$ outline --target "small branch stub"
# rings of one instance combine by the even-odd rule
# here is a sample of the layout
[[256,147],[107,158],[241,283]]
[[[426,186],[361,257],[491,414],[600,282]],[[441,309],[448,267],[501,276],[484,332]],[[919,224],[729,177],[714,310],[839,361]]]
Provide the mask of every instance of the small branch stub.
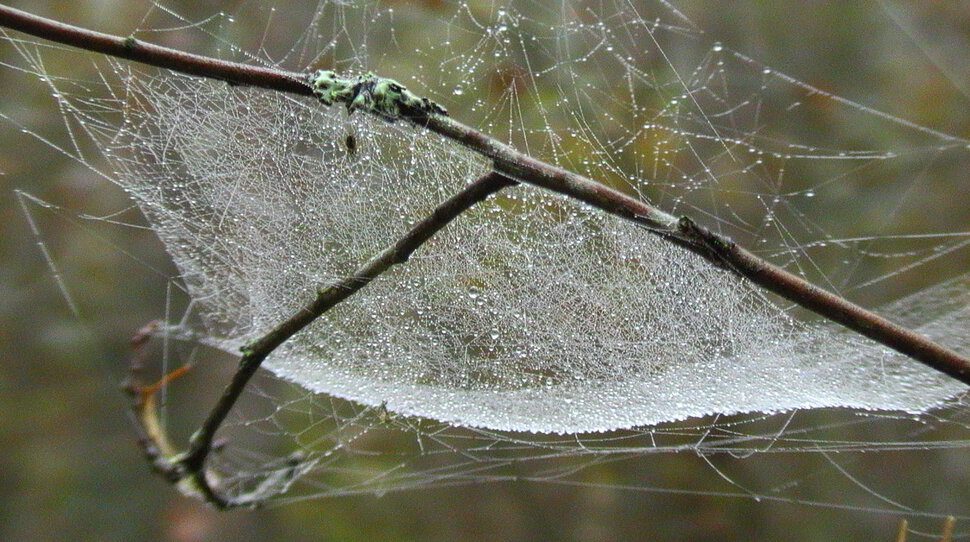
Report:
[[735,247],[735,243],[728,238],[714,233],[698,224],[688,216],[681,216],[677,223],[677,231],[678,239],[692,245],[713,264],[722,268],[729,269],[732,257],[730,253]]

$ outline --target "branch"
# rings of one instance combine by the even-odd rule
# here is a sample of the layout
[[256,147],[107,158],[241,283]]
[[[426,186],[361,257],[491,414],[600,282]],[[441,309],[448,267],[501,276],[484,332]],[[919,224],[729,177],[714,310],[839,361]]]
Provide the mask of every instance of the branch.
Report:
[[[435,208],[432,214],[419,222],[396,242],[361,266],[351,275],[320,290],[314,300],[290,318],[242,350],[243,354],[236,372],[217,403],[199,429],[191,438],[188,451],[177,455],[158,425],[154,404],[154,392],[158,384],[143,389],[134,383],[128,387],[132,395],[141,446],[154,469],[171,482],[180,484],[185,492],[198,496],[219,508],[259,505],[265,496],[266,489],[260,489],[237,498],[230,498],[222,494],[213,482],[218,477],[204,466],[213,448],[214,436],[261,363],[280,345],[324,313],[361,289],[394,265],[406,262],[413,252],[462,213],[495,192],[516,183],[504,175],[493,172],[479,178]],[[133,361],[133,370],[140,364],[141,351],[152,328],[146,326],[132,341],[136,351]],[[298,469],[299,458],[293,458],[280,479],[284,484]],[[271,488],[277,484],[261,484],[261,488]],[[171,380],[171,375],[163,378],[163,382]]]
[[[970,359],[829,292],[761,259],[728,239],[704,228],[687,217],[678,218],[585,177],[522,154],[510,146],[448,117],[415,113],[407,116],[408,120],[462,144],[493,160],[497,171],[511,178],[548,189],[578,199],[609,213],[636,222],[652,232],[797,304],[965,383],[970,384]],[[307,96],[313,95],[305,74],[230,62],[192,54],[147,43],[135,39],[108,35],[54,21],[0,5],[0,25],[50,40],[187,74],[224,80],[232,84],[247,85]]]

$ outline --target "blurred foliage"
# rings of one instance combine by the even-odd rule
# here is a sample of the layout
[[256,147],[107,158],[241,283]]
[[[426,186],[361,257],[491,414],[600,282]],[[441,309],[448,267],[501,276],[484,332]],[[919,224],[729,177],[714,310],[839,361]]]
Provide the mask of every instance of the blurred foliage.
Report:
[[[622,540],[643,538],[698,540],[892,540],[896,520],[884,515],[698,495],[616,490],[608,485],[730,491],[701,458],[688,454],[643,458],[590,468],[583,479],[602,488],[544,484],[480,484],[368,496],[319,499],[268,510],[217,513],[182,497],[149,472],[134,442],[123,395],[119,391],[131,334],[165,307],[168,277],[175,274],[160,244],[147,232],[99,227],[95,234],[82,220],[27,203],[80,314],[73,314],[39,248],[14,190],[25,190],[37,198],[97,216],[128,207],[124,193],[4,122],[0,126],[0,255],[0,411],[0,539],[7,540],[378,540]],[[873,4],[832,2],[687,1],[674,3],[714,40],[815,86],[941,131],[970,137],[969,77],[970,4],[963,2],[925,2],[894,7],[914,22],[907,35]],[[970,485],[964,453],[879,454],[870,467],[911,479],[908,502],[931,509],[940,484]],[[139,24],[149,7],[136,0],[90,0],[73,2],[10,2],[24,10],[123,36]],[[17,92],[16,73],[0,68],[3,110],[45,136],[63,137],[58,114],[45,94]],[[966,253],[907,275],[882,301],[926,286],[969,267]],[[245,48],[261,39],[286,44],[286,25],[248,27],[242,15],[224,38]],[[70,72],[74,78],[95,78],[96,70],[86,54],[46,54],[52,72]],[[819,202],[833,208],[832,216],[878,216],[885,201],[847,196],[840,201]],[[234,12],[236,2],[168,0],[162,3],[194,21],[220,10]],[[225,374],[186,384],[185,401],[203,406],[212,402]],[[935,215],[932,208],[912,210],[912,221],[926,221],[926,231],[951,229],[967,216]],[[162,33],[163,44],[210,54],[218,45],[201,41],[197,34]],[[934,186],[942,198],[967,197],[967,172]],[[715,457],[710,459],[740,482],[770,476]],[[417,21],[441,3],[390,1],[400,11],[412,10]],[[797,471],[804,458],[787,455],[776,463],[778,471]],[[495,86],[515,84],[514,66],[495,76]],[[828,129],[851,130],[835,121],[832,126],[807,127],[824,140]],[[818,482],[817,499],[838,502],[839,495],[827,495],[824,479]],[[923,530],[938,531],[938,521],[925,520]],[[4,43],[0,55],[13,59],[13,48]],[[119,218],[138,223],[135,211]]]

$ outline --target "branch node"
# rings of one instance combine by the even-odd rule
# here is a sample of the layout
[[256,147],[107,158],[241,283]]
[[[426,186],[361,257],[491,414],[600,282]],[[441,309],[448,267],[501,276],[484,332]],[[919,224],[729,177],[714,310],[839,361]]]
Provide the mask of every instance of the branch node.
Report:
[[730,270],[730,263],[733,259],[731,254],[736,247],[735,243],[730,239],[715,233],[697,223],[688,216],[681,216],[677,223],[677,232],[678,236],[700,250],[707,259],[719,267]]

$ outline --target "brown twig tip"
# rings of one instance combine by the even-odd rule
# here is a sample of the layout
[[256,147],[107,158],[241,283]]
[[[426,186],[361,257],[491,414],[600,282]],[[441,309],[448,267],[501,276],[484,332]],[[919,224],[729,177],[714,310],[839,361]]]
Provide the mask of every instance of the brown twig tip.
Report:
[[129,343],[132,349],[132,353],[128,365],[128,375],[122,383],[121,387],[124,392],[133,397],[137,395],[140,400],[143,384],[138,375],[144,368],[144,363],[148,353],[147,346],[161,324],[159,320],[153,320],[141,328],[130,338]]
[[143,347],[157,331],[161,324],[161,320],[153,320],[141,328],[134,334],[130,340],[131,346],[136,349]]

